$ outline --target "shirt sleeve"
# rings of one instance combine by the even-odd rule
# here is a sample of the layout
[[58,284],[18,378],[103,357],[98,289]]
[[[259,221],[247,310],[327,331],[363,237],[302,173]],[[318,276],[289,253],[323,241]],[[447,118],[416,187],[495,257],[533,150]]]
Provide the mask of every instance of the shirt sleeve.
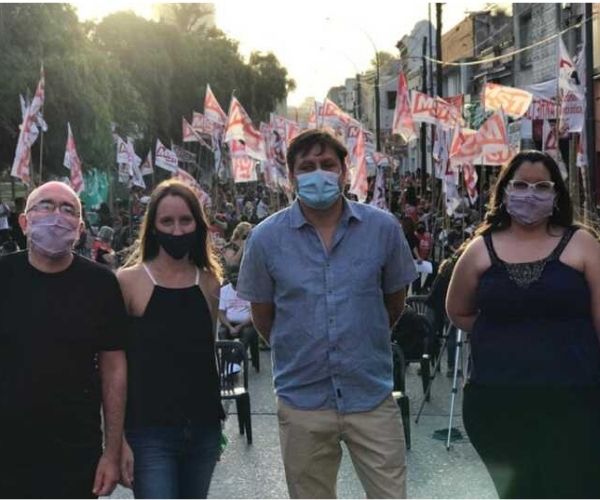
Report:
[[220,290],[219,304],[218,309],[221,311],[226,311],[227,309],[226,286],[222,286]]
[[411,250],[399,224],[394,223],[391,227],[388,241],[387,256],[383,271],[383,293],[388,294],[395,293],[409,284],[417,278],[417,274]]
[[95,298],[103,303],[101,312],[102,322],[101,328],[99,333],[100,337],[98,343],[98,351],[107,351],[124,350],[126,346],[126,335],[129,324],[129,318],[126,312],[122,291],[116,278],[112,273],[106,278],[106,285],[103,287],[104,291],[103,296]]
[[250,236],[246,243],[244,254],[242,260],[236,289],[238,296],[252,303],[272,303],[274,300],[274,282],[268,270],[268,264],[262,242],[254,233],[250,233]]

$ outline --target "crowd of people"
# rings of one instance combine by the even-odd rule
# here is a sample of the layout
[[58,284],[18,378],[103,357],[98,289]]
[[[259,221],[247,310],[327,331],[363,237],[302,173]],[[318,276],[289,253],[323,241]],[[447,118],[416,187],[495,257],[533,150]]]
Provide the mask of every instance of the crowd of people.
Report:
[[264,348],[271,348],[282,459],[290,498],[334,498],[344,442],[368,498],[406,497],[406,459],[402,421],[394,396],[391,333],[398,323],[408,294],[425,294],[439,332],[450,326],[470,334],[471,354],[464,392],[464,425],[502,498],[600,497],[600,426],[600,244],[594,231],[575,222],[569,194],[555,161],[544,152],[520,152],[502,169],[488,197],[473,206],[466,196],[450,220],[437,209],[429,192],[419,192],[419,174],[396,177],[387,212],[346,197],[346,148],[325,130],[305,130],[290,144],[286,159],[296,198],[293,202],[261,186],[220,188],[210,206],[203,207],[191,188],[175,180],[161,182],[147,198],[140,228],[135,231],[129,214],[100,206],[92,223],[75,192],[56,181],[39,186],[13,208],[0,201],[0,236],[20,250],[0,258],[0,491],[1,496],[87,498],[110,494],[118,481],[133,488],[136,498],[206,498],[221,448],[224,417],[215,354],[215,339],[239,339],[249,351],[255,370],[259,370],[259,335]]

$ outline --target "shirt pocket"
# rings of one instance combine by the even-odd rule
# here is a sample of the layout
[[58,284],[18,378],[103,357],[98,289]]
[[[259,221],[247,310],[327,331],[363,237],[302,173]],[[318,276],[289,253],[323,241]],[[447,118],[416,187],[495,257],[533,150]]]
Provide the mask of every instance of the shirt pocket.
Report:
[[351,276],[352,292],[359,295],[368,294],[377,294],[381,293],[382,285],[382,267],[376,258],[357,258],[352,260],[350,272]]

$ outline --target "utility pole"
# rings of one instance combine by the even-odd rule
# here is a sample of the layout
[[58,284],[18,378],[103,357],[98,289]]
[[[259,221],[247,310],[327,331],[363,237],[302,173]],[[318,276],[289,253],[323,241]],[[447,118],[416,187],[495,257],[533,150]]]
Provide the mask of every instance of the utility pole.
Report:
[[[438,2],[436,5],[436,59],[441,62],[442,59],[442,8],[443,4]],[[436,85],[437,95],[441,97],[443,92],[442,89],[442,65],[439,61],[436,65]]]
[[380,79],[380,61],[379,54],[377,50],[375,50],[376,75],[375,80],[375,105],[376,145],[376,150],[381,152],[380,135],[380,89],[379,85]]
[[[437,2],[435,5],[436,11],[436,58],[438,62],[436,64],[436,95],[441,98],[443,93],[442,84],[442,66],[440,62],[442,59],[442,39],[441,35],[442,31],[442,3]],[[437,206],[436,199],[436,193],[437,179],[434,171],[432,172],[431,187],[432,208],[434,211]],[[436,133],[441,129],[436,126]],[[444,171],[447,165],[442,165]]]
[[[421,122],[421,132],[420,136],[421,148],[421,194],[424,198],[427,188],[427,166],[426,143],[426,124]],[[422,55],[422,91],[425,95],[427,92],[427,59],[426,61],[427,44],[428,38],[423,36]]]
[[[433,56],[433,27],[431,15],[431,1],[428,5],[428,30],[429,34],[428,38],[429,48],[429,55],[431,59]],[[432,97],[434,95],[433,74],[434,76],[433,67],[433,63],[430,58],[429,63],[429,93]]]
[[[584,12],[584,19],[586,20],[583,27],[585,46],[584,44],[585,64],[585,82],[583,82],[586,88],[585,125],[587,144],[586,143],[588,162],[587,169],[589,173],[588,177],[589,183],[588,191],[586,194],[586,200],[589,192],[592,198],[588,200],[588,211],[595,213],[596,202],[597,198],[597,182],[595,141],[596,133],[594,117],[594,111],[595,107],[594,96],[593,67],[594,69],[592,48],[593,40],[593,25],[591,20],[593,12],[592,3],[585,3]],[[584,172],[584,176],[588,173]]]
[[360,75],[358,72],[356,75],[356,93],[357,91],[356,100],[357,106],[356,117],[358,121],[361,121],[361,109],[362,105],[361,88],[361,82]]

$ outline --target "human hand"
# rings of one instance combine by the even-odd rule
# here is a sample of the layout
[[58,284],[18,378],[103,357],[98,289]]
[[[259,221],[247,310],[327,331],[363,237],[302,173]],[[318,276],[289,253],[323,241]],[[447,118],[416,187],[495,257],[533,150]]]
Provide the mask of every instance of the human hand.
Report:
[[116,458],[110,457],[105,454],[103,454],[100,459],[96,471],[92,493],[97,496],[107,496],[111,494],[116,486],[120,476],[119,460]]
[[124,486],[128,488],[133,488],[134,474],[133,475],[134,468],[134,456],[131,448],[124,439],[122,449],[120,465],[120,483]]

